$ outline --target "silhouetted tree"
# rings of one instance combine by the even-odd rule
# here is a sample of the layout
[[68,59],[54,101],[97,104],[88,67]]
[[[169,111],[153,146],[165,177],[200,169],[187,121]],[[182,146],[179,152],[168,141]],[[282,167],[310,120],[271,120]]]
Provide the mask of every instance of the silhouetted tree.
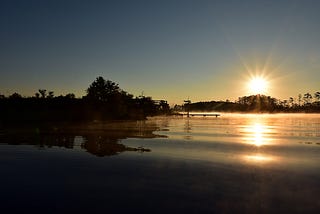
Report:
[[89,87],[86,91],[87,93],[87,98],[100,101],[108,101],[112,95],[118,94],[121,91],[119,87],[116,83],[109,80],[105,80],[102,76],[96,78],[96,79]]
[[151,97],[142,96],[138,96],[140,97],[136,98],[137,107],[143,112],[143,116],[151,116],[156,114],[157,112],[157,105],[155,105],[155,103],[152,99]]
[[16,92],[9,96],[10,99],[20,99],[23,97],[21,95]]
[[292,107],[294,104],[294,98],[292,97],[290,97],[289,100],[290,107]]
[[50,99],[54,97],[54,92],[53,91],[49,91],[48,94],[47,98],[51,98]]
[[304,104],[308,104],[306,105],[310,104],[312,99],[312,95],[310,93],[306,93],[307,94],[304,94],[303,98],[304,100]]
[[160,100],[159,106],[159,110],[162,112],[167,114],[168,112],[169,114],[170,108],[170,107],[168,103],[166,103],[168,102],[164,100]]
[[48,90],[44,89],[40,89],[38,90],[41,96],[41,98],[46,98],[46,91]]
[[169,107],[165,101],[156,104],[150,97],[138,98],[134,99],[132,95],[119,88],[118,84],[98,76],[87,90],[87,96],[77,99],[74,94],[70,93],[64,96],[55,96],[53,91],[46,92],[48,91],[45,89],[39,89],[37,93],[32,97],[27,97],[23,98],[20,94],[14,93],[7,98],[3,96],[0,96],[0,122],[5,121],[15,123],[18,121],[28,122],[45,121],[86,121],[116,119],[143,119],[149,116],[168,112]]

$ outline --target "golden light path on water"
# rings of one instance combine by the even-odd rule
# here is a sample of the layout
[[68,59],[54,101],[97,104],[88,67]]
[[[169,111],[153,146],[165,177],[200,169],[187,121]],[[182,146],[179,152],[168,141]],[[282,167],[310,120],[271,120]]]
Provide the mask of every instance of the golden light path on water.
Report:
[[271,135],[272,129],[271,131],[271,126],[266,125],[264,118],[260,117],[256,118],[248,121],[247,126],[243,127],[242,134],[244,135],[243,140],[244,143],[253,145],[255,148],[254,147],[254,152],[251,154],[245,155],[242,157],[245,161],[253,163],[267,163],[271,161],[274,161],[276,158],[272,156],[264,154],[262,150],[264,146],[268,146],[272,145],[272,139]]
[[274,158],[266,156],[262,154],[257,154],[255,155],[247,155],[243,157],[248,161],[255,162],[264,162],[274,160]]
[[245,127],[244,127],[242,132],[244,136],[243,139],[245,143],[254,145],[255,146],[260,147],[264,145],[270,145],[272,140],[270,137],[270,131],[271,133],[270,127],[268,127],[265,125],[261,123],[254,122],[253,124],[249,124]]

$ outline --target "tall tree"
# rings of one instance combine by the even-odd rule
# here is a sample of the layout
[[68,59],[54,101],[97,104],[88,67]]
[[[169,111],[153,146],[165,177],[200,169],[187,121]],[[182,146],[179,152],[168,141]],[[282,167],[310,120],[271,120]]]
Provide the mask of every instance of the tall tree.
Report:
[[118,94],[122,91],[116,83],[109,80],[105,80],[102,76],[98,77],[96,79],[89,87],[86,91],[87,93],[87,97],[90,99],[102,101],[108,101],[112,95]]
[[47,90],[45,89],[40,89],[38,90],[41,96],[41,98],[45,98],[46,96],[46,94]]
[[306,104],[310,104],[312,99],[312,95],[310,93],[305,93],[307,94],[304,94],[303,98],[304,100],[305,105]]

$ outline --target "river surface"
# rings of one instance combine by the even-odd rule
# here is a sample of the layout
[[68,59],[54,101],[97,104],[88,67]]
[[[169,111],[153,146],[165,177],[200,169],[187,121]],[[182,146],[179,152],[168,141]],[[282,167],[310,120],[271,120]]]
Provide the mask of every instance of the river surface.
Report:
[[78,126],[58,125],[11,127],[0,127],[0,213],[7,213],[319,213],[320,209],[320,114],[222,114],[218,117],[150,117],[147,121],[102,123],[98,124],[82,124]]

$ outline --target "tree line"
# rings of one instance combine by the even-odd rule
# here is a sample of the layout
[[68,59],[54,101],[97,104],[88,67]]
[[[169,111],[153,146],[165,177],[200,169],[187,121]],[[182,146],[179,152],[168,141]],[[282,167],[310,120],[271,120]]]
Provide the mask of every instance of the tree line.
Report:
[[142,96],[135,97],[131,94],[121,89],[118,84],[110,80],[106,80],[100,76],[95,79],[86,90],[86,95],[81,98],[77,98],[72,92],[65,95],[55,96],[53,91],[48,91],[45,89],[40,89],[33,96],[27,97],[23,97],[16,92],[8,96],[0,95],[0,122],[9,122],[24,121],[28,122],[33,121],[87,121],[121,119],[144,119],[148,116],[152,116],[160,114],[167,114],[171,112],[168,103],[164,100],[154,100],[150,97]]
[[282,100],[274,98],[270,96],[262,95],[254,95],[239,97],[237,101],[233,102],[227,101],[217,101],[199,102],[187,104],[180,106],[176,105],[174,108],[175,111],[186,111],[187,109],[190,111],[209,111],[232,112],[242,112],[265,113],[282,113],[288,112],[297,113],[301,112],[308,113],[320,113],[320,92],[315,92],[313,97],[309,92],[303,95],[298,95],[298,98],[291,97],[287,100]]

